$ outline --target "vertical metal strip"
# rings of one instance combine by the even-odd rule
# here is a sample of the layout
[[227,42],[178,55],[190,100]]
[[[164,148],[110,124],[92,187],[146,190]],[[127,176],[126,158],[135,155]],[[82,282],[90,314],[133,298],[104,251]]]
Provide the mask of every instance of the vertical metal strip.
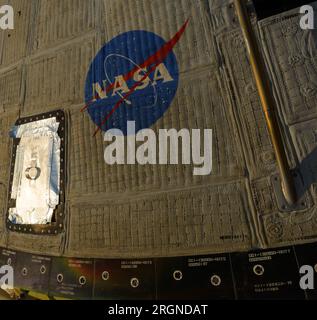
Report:
[[248,53],[257,88],[259,93],[263,110],[265,117],[268,130],[273,145],[282,183],[282,189],[286,199],[289,204],[294,204],[297,199],[296,191],[283,143],[281,132],[279,127],[277,119],[275,102],[263,57],[261,53],[248,16],[245,3],[245,0],[233,0],[242,30]]

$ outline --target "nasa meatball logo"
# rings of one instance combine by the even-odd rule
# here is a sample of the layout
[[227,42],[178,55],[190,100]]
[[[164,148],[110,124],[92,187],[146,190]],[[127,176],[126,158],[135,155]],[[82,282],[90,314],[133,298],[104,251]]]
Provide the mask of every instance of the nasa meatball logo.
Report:
[[112,129],[119,129],[124,135],[128,135],[128,123],[134,120],[136,132],[152,126],[157,120],[161,118],[171,105],[177,91],[179,80],[179,68],[173,49],[181,38],[188,24],[188,20],[169,42],[152,32],[140,30],[126,32],[119,35],[104,45],[92,62],[87,76],[85,88],[85,99],[86,105],[81,111],[87,110],[91,119],[97,126],[95,134],[100,130],[105,131]]

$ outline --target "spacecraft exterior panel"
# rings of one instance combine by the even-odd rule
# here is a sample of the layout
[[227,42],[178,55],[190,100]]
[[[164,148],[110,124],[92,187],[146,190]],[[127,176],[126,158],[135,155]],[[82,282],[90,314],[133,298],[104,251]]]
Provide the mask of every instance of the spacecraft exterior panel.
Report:
[[153,280],[156,279],[155,267],[155,261],[152,259],[139,260],[141,259],[125,260],[103,260],[99,259],[95,261],[95,276],[94,299],[115,299],[113,300],[125,299],[152,300],[156,298],[156,281],[161,281],[161,279]]
[[157,291],[158,299],[167,300],[177,297],[186,300],[190,300],[193,296],[197,299],[210,299],[214,300],[219,299],[219,300],[234,299],[235,296],[233,276],[231,266],[231,259],[228,253],[223,255],[205,256],[198,256],[178,258],[165,258],[157,260]]
[[[293,246],[285,248],[281,247],[282,248],[260,251],[250,252],[247,254],[236,254],[232,255],[232,261],[233,271],[236,281],[236,286],[237,294],[242,300],[257,299],[293,299],[301,300],[305,299],[305,291],[299,287],[298,274],[298,266]],[[281,266],[278,268],[275,266]]]
[[[306,201],[304,209],[290,213],[282,212],[279,208],[271,180],[277,173],[276,163],[242,36],[230,1],[202,0],[197,1],[153,0],[126,1],[96,0],[16,0],[11,3],[16,9],[15,30],[0,33],[0,203],[0,245],[10,249],[48,255],[77,256],[83,258],[141,258],[231,252],[314,241],[317,237],[316,200],[316,108],[315,31],[302,32],[298,29],[299,17],[294,14],[295,10],[258,22],[253,19],[274,87],[289,161],[303,177]],[[86,77],[91,63],[101,48],[120,34],[137,30],[151,32],[168,42],[189,18],[186,30],[173,49],[178,64],[179,78],[177,93],[163,116],[150,127],[156,135],[160,129],[213,129],[213,172],[208,176],[193,176],[193,165],[107,165],[104,159],[105,141],[102,133],[94,134],[96,127],[88,113],[79,111],[84,107]],[[20,234],[6,228],[8,184],[11,161],[12,142],[9,138],[10,127],[20,118],[41,114],[62,108],[67,116],[65,133],[67,173],[64,215],[62,219],[62,232],[55,235]],[[52,291],[60,293],[62,289],[57,286]],[[146,53],[146,42],[140,44]],[[129,43],[133,48],[133,39],[128,38]]]
[[17,254],[16,263],[14,267],[14,279],[16,287],[23,288],[27,290],[32,290],[43,293],[47,293],[48,292],[50,276],[52,260],[52,257],[50,257],[35,255],[19,252]]

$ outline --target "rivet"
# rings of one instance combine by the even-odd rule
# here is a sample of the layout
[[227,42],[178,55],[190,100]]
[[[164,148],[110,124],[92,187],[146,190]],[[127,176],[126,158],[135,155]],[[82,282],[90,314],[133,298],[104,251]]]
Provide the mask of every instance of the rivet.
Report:
[[109,279],[110,275],[108,271],[104,271],[102,274],[102,278],[105,282],[106,281]]
[[176,270],[175,272],[174,270],[173,277],[176,281],[178,281],[182,280],[183,276],[182,272],[178,270]]
[[63,275],[62,274],[58,274],[57,277],[57,281],[58,283],[62,283],[63,281]]
[[265,270],[263,266],[261,265],[255,265],[253,268],[254,275],[255,273],[257,276],[261,276],[263,275]]
[[40,269],[40,273],[44,275],[46,272],[46,268],[43,264]]
[[132,278],[130,282],[131,287],[133,288],[137,288],[139,285],[139,280],[136,278]]
[[22,270],[22,274],[23,276],[27,276],[28,271],[26,267],[25,266]]
[[79,279],[80,286],[81,285],[85,285],[86,283],[86,278],[83,276],[82,275]]
[[216,286],[216,287],[221,285],[221,278],[217,275],[213,275],[210,280],[212,285],[215,286]]

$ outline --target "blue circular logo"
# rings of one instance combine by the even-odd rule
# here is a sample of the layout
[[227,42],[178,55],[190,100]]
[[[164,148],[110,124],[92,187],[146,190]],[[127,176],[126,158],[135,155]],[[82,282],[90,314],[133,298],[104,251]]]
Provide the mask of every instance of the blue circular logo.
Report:
[[135,121],[135,131],[150,127],[166,112],[175,96],[178,87],[179,77],[178,63],[171,47],[160,37],[152,32],[142,31],[131,31],[119,35],[106,44],[97,54],[91,65],[86,79],[85,92],[86,107],[91,118],[98,128],[104,131],[111,129],[119,129],[127,136],[127,121]]

